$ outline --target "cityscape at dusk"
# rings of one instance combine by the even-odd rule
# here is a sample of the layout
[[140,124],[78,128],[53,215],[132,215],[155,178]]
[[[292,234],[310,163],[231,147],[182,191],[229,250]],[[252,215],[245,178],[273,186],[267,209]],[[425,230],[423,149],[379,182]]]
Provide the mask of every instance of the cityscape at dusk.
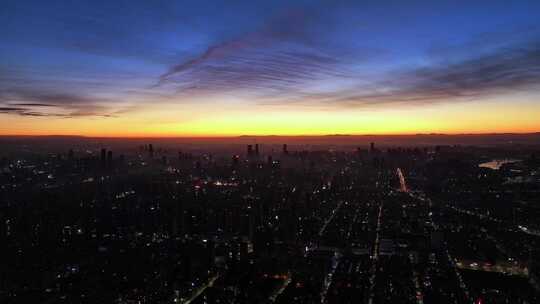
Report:
[[0,290],[0,304],[104,304],[540,304],[540,1],[283,1],[202,1],[72,1],[3,0],[0,6]]

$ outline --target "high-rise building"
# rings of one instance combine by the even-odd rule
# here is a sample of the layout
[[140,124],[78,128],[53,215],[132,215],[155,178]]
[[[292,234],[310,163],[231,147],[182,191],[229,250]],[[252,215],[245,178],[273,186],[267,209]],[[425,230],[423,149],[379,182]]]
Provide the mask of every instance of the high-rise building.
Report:
[[259,156],[259,144],[255,144],[255,155]]
[[444,235],[442,232],[438,231],[433,231],[435,232],[431,232],[430,237],[430,242],[432,250],[440,250],[443,248],[444,240]]
[[100,159],[102,167],[105,167],[106,165],[106,158],[107,154],[106,156],[107,150],[104,148],[102,148],[101,151]]
[[152,144],[149,144],[148,149],[150,158],[153,158],[154,153],[153,146]]
[[376,143],[372,142],[370,144],[370,152],[375,152],[375,144]]
[[113,164],[113,155],[112,151],[108,151],[107,156],[107,166],[108,168],[112,168]]
[[288,154],[289,153],[287,147],[288,149],[287,144],[283,144],[283,146],[282,150],[283,154]]
[[253,154],[253,146],[251,145],[247,145],[247,154],[248,156],[252,156]]
[[235,166],[238,165],[239,161],[239,156],[237,155],[233,155],[232,159],[232,163],[234,167]]

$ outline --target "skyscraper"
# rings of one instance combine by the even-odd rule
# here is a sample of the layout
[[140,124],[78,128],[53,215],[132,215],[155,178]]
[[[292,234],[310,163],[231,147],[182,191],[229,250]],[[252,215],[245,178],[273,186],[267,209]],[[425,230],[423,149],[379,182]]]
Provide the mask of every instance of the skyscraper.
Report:
[[107,154],[107,166],[108,168],[112,168],[113,164],[113,155],[112,151],[109,150]]
[[101,163],[101,166],[104,167],[106,166],[106,154],[107,152],[105,148],[102,148],[101,151],[100,159]]

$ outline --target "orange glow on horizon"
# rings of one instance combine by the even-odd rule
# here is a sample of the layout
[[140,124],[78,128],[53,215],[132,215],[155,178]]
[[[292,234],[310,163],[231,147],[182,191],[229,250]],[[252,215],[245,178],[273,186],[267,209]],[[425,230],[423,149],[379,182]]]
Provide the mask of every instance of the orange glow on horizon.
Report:
[[518,133],[530,133],[540,131],[540,106],[529,103],[522,105],[495,102],[491,104],[470,102],[465,104],[456,103],[422,107],[368,110],[354,109],[339,109],[329,110],[319,109],[275,108],[264,106],[232,106],[215,109],[210,106],[188,105],[161,107],[148,107],[141,111],[129,113],[118,117],[81,117],[67,118],[23,117],[14,115],[0,114],[2,121],[0,135],[78,135],[96,137],[233,137],[243,135],[262,136],[266,135],[287,136],[314,136],[334,134],[363,135],[404,135],[436,133],[445,134]]

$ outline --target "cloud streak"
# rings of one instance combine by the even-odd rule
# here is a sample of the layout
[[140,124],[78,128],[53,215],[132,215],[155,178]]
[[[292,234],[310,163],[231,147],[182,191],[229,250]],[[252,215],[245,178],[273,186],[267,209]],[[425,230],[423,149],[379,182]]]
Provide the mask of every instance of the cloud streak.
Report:
[[453,99],[463,99],[472,100],[520,89],[540,86],[540,40],[526,42],[526,44],[503,47],[483,55],[454,62],[415,69],[402,72],[378,85],[386,88],[387,92],[350,96],[349,100],[357,99],[360,103],[370,100],[385,102],[397,101],[402,102],[435,102]]
[[347,77],[348,70],[344,67],[338,67],[341,63],[339,51],[324,46],[320,38],[312,34],[309,29],[313,24],[318,22],[322,17],[317,13],[306,11],[294,11],[280,16],[265,24],[262,28],[233,39],[221,42],[210,46],[201,54],[191,59],[173,66],[158,79],[157,87],[174,87],[179,95],[190,96],[197,95],[239,93],[259,96],[276,95],[289,95],[294,92],[299,93],[304,90],[306,84],[330,77]]
[[[492,48],[487,47],[481,51],[470,50],[465,57],[460,49],[452,60],[422,66],[396,70],[378,75],[377,80],[371,80],[371,75],[352,70],[350,66],[363,66],[362,58],[373,59],[374,54],[364,50],[359,51],[361,56],[343,56],[337,50],[323,46],[320,37],[313,37],[305,29],[312,23],[304,21],[296,24],[297,31],[293,34],[282,33],[280,23],[269,23],[263,29],[238,38],[210,46],[204,53],[192,59],[174,66],[160,77],[159,86],[172,86],[177,89],[179,95],[191,96],[213,94],[251,95],[256,103],[268,105],[282,105],[299,104],[329,107],[376,107],[391,103],[405,105],[433,104],[446,102],[476,100],[522,89],[538,88],[540,84],[540,38],[536,36],[524,42],[506,45],[501,41],[495,41]],[[330,89],[319,89],[316,85],[330,82],[336,85]],[[445,56],[452,58],[452,54],[446,52]]]
[[7,114],[14,114],[22,116],[47,117],[59,117],[66,118],[92,116],[96,116],[107,117],[114,116],[114,111],[103,105],[109,101],[104,99],[92,98],[89,96],[74,94],[61,93],[39,92],[34,90],[30,91],[23,89],[13,89],[0,92],[0,113]]

